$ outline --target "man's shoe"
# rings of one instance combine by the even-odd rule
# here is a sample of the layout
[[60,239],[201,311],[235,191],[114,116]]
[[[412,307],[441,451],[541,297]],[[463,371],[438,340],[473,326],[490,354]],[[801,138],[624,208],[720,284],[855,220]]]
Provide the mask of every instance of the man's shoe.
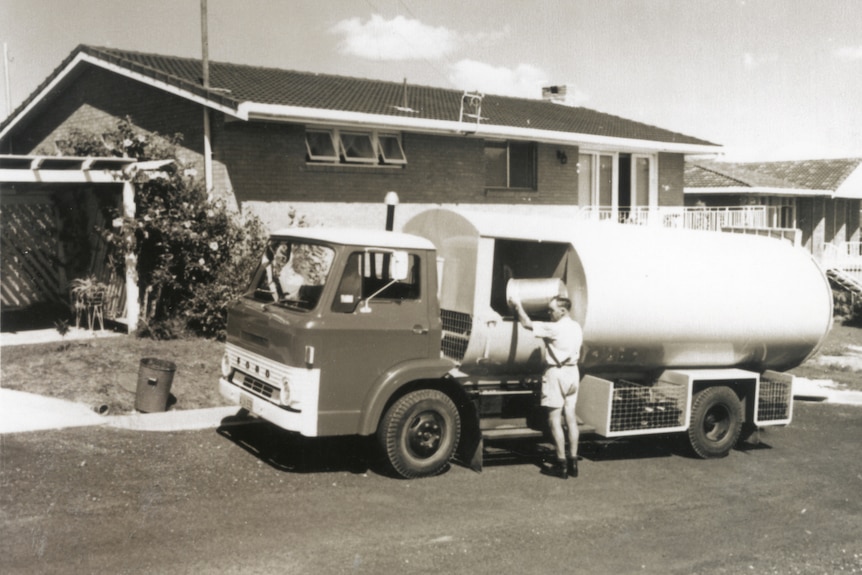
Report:
[[567,465],[565,460],[559,460],[554,463],[549,467],[545,467],[541,470],[543,474],[562,479],[567,479],[568,475],[567,469]]
[[572,459],[567,459],[567,475],[577,479],[578,475],[578,464],[577,458]]

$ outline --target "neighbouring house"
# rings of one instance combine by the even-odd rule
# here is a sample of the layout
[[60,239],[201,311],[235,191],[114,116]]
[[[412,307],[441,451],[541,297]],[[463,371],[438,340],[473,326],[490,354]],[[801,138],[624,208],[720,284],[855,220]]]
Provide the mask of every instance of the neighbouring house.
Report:
[[757,207],[764,209],[761,222],[727,221],[724,228],[747,227],[747,231],[789,236],[806,249],[823,265],[833,282],[844,288],[862,294],[862,229],[860,225],[860,202],[862,198],[862,158],[739,163],[693,160],[687,162],[685,172],[685,202],[690,214],[697,214],[699,207],[714,214],[721,210]]

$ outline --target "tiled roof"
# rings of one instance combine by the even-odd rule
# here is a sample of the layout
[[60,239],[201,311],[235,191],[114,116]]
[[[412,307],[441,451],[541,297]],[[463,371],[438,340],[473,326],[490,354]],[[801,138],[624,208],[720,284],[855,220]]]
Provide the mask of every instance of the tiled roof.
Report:
[[823,190],[836,191],[841,185],[862,163],[862,158],[847,158],[841,159],[806,160],[794,161],[733,163],[727,162],[686,162],[685,173],[685,188],[757,187],[808,190]]
[[[80,45],[52,75],[56,75],[80,53],[151,78],[233,109],[245,102],[361,113],[442,121],[458,121],[463,92],[455,90],[374,80],[217,62],[210,62],[209,73],[210,91],[201,86],[202,60]],[[582,107],[572,107],[539,100],[486,95],[481,108],[482,124],[509,127],[700,146],[719,146],[708,141]],[[50,77],[9,119],[13,118],[50,83]],[[410,111],[402,111],[405,102]]]

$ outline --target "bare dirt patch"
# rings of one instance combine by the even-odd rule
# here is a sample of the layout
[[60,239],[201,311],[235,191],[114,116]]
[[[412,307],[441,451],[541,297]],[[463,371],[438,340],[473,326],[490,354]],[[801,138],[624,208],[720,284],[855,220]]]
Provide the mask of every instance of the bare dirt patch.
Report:
[[177,366],[171,387],[172,401],[171,409],[193,409],[226,405],[218,392],[217,385],[224,344],[213,340],[189,339],[158,341],[127,336],[86,341],[56,342],[3,348],[0,374],[4,388],[69,400],[93,406],[107,406],[112,414],[133,412],[141,358],[152,357],[173,361]]

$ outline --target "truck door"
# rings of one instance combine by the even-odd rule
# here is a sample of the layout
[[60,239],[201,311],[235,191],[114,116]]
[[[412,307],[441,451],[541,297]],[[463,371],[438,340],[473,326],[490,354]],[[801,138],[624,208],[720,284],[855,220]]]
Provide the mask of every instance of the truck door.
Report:
[[358,422],[360,409],[372,384],[394,365],[408,360],[439,356],[440,336],[440,317],[430,317],[428,297],[435,297],[433,290],[424,288],[423,271],[426,264],[418,253],[408,253],[406,279],[396,282],[389,276],[391,252],[355,249],[348,255],[326,322],[329,346],[338,353],[326,366],[321,388],[321,418],[326,419],[324,411],[333,410],[331,416],[340,420],[339,427],[349,421]]

